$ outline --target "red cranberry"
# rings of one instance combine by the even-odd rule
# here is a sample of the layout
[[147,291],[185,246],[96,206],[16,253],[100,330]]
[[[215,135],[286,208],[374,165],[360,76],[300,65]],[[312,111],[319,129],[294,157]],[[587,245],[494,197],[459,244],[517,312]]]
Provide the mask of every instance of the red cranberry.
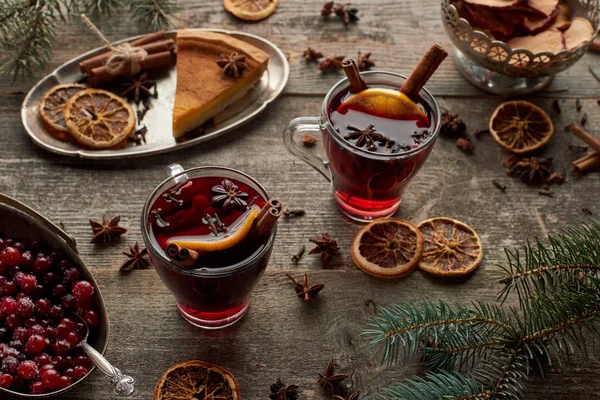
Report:
[[60,324],[64,324],[69,330],[72,330],[76,328],[76,323],[70,318],[63,318],[62,320],[61,318]]
[[65,281],[72,283],[76,282],[80,279],[81,275],[80,271],[76,268],[72,267],[67,269],[64,272],[64,277]]
[[7,267],[18,265],[20,260],[20,254],[18,250],[14,247],[5,247],[0,253],[0,259],[4,265],[9,266]]
[[17,291],[17,285],[13,282],[11,281],[7,281],[3,286],[3,291],[5,295],[14,295]]
[[10,346],[19,351],[21,351],[23,347],[23,342],[19,340],[16,339],[9,342],[9,344]]
[[52,307],[52,303],[47,299],[43,298],[39,299],[35,302],[35,304],[36,308],[39,315],[45,316],[49,315],[50,311]]
[[38,256],[33,263],[33,269],[34,273],[39,274],[37,275],[43,274],[49,271],[52,265],[51,259],[49,257],[43,256],[39,256],[38,254]]
[[42,353],[40,354],[39,354],[34,357],[34,361],[40,366],[42,367],[47,366],[51,364],[51,360],[50,356],[46,353]]
[[13,330],[20,326],[21,325],[21,321],[19,317],[15,314],[12,314],[6,317],[5,323],[6,327],[12,330]]
[[46,389],[42,382],[38,381],[39,382],[33,382],[30,387],[30,393],[33,394],[42,394],[46,392]]
[[71,378],[67,376],[61,376],[59,379],[58,389],[62,390],[68,387],[72,384],[72,378]]
[[9,389],[12,385],[13,381],[13,377],[11,375],[7,374],[1,374],[0,377],[0,388],[2,388]]
[[56,305],[51,308],[50,315],[53,319],[57,320],[63,317],[64,315],[64,311],[63,309],[60,305]]
[[64,369],[64,363],[65,361],[63,357],[57,355],[52,358],[52,364],[57,370],[61,370]]
[[99,318],[98,314],[94,311],[92,310],[88,310],[84,315],[84,319],[87,324],[91,327],[95,327],[98,326],[99,322]]
[[13,340],[18,340],[22,342],[25,342],[28,338],[29,337],[27,328],[21,326],[15,329],[12,336]]
[[39,324],[35,324],[29,327],[28,332],[29,336],[36,335],[45,336],[45,329],[42,325],[38,323]]
[[89,372],[87,368],[83,366],[76,366],[73,370],[73,380],[76,381],[77,381],[84,377]]
[[76,347],[81,341],[78,334],[74,331],[70,331],[66,338],[66,339],[71,345],[72,347]]
[[2,369],[4,372],[12,375],[16,375],[19,366],[19,362],[16,356],[5,356],[2,363]]
[[16,242],[11,246],[14,248],[20,253],[22,253],[24,250],[24,246],[22,242]]
[[75,310],[77,302],[75,297],[74,296],[70,294],[65,294],[67,295],[62,296],[61,301],[62,306],[66,309],[69,310]]
[[32,300],[28,297],[23,297],[17,301],[17,312],[16,310],[17,315],[23,316],[24,317],[28,317],[32,316],[35,311],[35,306]]
[[46,346],[46,342],[44,338],[42,336],[38,335],[32,335],[28,340],[25,346],[25,352],[29,354],[36,354],[40,353],[44,350]]
[[48,326],[47,328],[46,326],[44,333],[44,337],[52,339],[56,337],[56,331],[54,327],[50,326]]
[[67,291],[65,286],[61,284],[59,284],[54,287],[53,292],[54,297],[60,297],[66,293],[66,291]]
[[67,325],[61,322],[57,325],[55,329],[56,337],[60,339],[65,339],[71,330]]
[[73,377],[73,369],[71,368],[69,368],[67,369],[63,372],[64,377],[65,376],[67,376],[71,378]]
[[40,373],[41,380],[45,387],[51,390],[55,389],[57,388],[59,383],[60,375],[55,369],[51,368],[45,370]]
[[30,266],[32,263],[34,259],[33,260],[33,256],[30,251],[26,251],[21,254],[19,264],[25,266]]
[[69,356],[65,356],[67,357],[64,357],[64,368],[67,369],[72,368],[75,366],[73,357]]
[[32,240],[29,244],[29,246],[28,246],[31,250],[31,251],[35,252],[40,250],[41,246],[40,242],[36,241],[37,240]]
[[81,280],[75,283],[72,288],[72,292],[74,296],[78,302],[86,302],[90,301],[94,297],[95,291],[94,286],[90,282]]
[[45,289],[42,285],[38,283],[35,288],[31,293],[31,295],[35,298],[41,298],[45,296]]
[[22,290],[27,293],[30,293],[35,290],[35,289],[37,285],[37,278],[33,275],[28,274],[24,274],[20,279],[18,283]]
[[65,356],[68,352],[70,350],[71,346],[69,342],[63,339],[64,340],[57,340],[54,344],[52,348],[53,348],[54,353],[60,356]]
[[38,324],[38,322],[36,318],[35,317],[31,317],[26,319],[25,319],[23,323],[24,326],[29,328],[30,327],[34,325]]
[[[5,343],[1,343],[2,342],[7,340],[9,335],[8,334],[8,329],[5,327],[0,327],[0,342],[0,346],[1,346]],[[0,347],[0,356],[2,352],[3,351],[1,347]]]
[[35,379],[38,373],[38,368],[34,361],[29,360],[21,362],[19,366],[17,371],[20,378],[24,380],[31,380]]
[[53,272],[49,272],[44,275],[44,283],[51,285],[58,281],[58,277]]
[[17,357],[19,353],[17,350],[5,344],[5,347],[2,354],[2,357],[6,357],[10,356]]
[[17,308],[17,302],[14,298],[10,297],[6,297],[2,298],[2,300],[0,303],[0,312],[6,316],[10,315],[15,313]]
[[70,260],[66,259],[62,259],[58,264],[59,269],[62,271],[64,271],[72,266],[72,264]]
[[74,362],[76,366],[83,366],[89,369],[91,366],[91,362],[90,358],[85,355],[80,355],[76,357]]

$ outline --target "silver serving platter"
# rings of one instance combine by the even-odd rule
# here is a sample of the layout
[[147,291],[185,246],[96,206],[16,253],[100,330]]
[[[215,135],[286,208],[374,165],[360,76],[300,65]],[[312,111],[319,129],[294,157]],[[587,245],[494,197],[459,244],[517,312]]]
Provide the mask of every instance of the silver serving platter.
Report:
[[[284,54],[276,45],[265,39],[252,34],[215,29],[202,29],[208,31],[224,33],[251,44],[267,53],[270,58],[267,70],[259,82],[243,99],[232,105],[214,118],[214,122],[202,134],[188,134],[176,140],[172,135],[171,119],[176,85],[176,67],[171,68],[157,82],[158,97],[146,101],[151,107],[145,115],[142,122],[148,129],[145,144],[129,143],[126,147],[118,149],[92,150],[82,148],[72,143],[58,140],[46,131],[38,112],[39,103],[44,94],[53,86],[64,83],[74,83],[86,77],[79,70],[78,65],[82,60],[105,51],[107,47],[100,47],[71,60],[58,68],[39,82],[30,90],[23,103],[21,111],[22,121],[26,131],[35,143],[45,149],[58,154],[90,159],[111,159],[137,157],[168,152],[205,142],[225,134],[234,130],[258,115],[273,101],[280,95],[287,83],[289,76],[289,64]],[[115,44],[133,40],[142,36],[138,36],[125,39]],[[166,34],[174,38],[177,31],[171,31]],[[137,105],[132,104],[135,110]]]

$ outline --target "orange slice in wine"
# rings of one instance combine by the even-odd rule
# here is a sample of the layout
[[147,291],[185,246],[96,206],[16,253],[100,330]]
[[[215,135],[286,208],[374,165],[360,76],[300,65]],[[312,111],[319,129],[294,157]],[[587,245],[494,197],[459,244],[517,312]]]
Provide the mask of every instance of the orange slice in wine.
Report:
[[365,272],[372,275],[383,278],[395,278],[409,274],[416,266],[423,251],[423,237],[415,225],[408,221],[392,218],[384,218],[376,220],[363,228],[355,237],[352,247],[352,257],[357,266]]
[[459,221],[448,218],[433,218],[422,222],[418,227],[424,237],[424,250],[419,265],[422,270],[439,277],[449,278],[462,276],[468,274],[477,268],[482,260],[483,252],[481,241],[478,234],[469,226]]
[[375,115],[383,118],[396,119],[421,119],[427,116],[425,112],[412,100],[407,96],[399,91],[385,88],[371,88],[362,91],[354,95],[341,104],[338,108],[338,112],[344,113],[346,109],[355,109],[371,115]]
[[168,240],[167,244],[175,244],[188,249],[198,251],[219,251],[228,249],[238,244],[247,236],[251,229],[255,220],[259,213],[259,209],[255,207],[248,211],[246,216],[239,219],[234,225],[227,227],[227,232],[222,232],[215,236],[212,234],[204,236],[186,236],[174,237]]
[[81,91],[70,98],[66,105],[65,112],[65,122],[70,133],[78,142],[85,146],[96,149],[113,147],[125,141],[131,134],[135,128],[136,120],[134,111],[126,100],[108,91],[90,88]]
[[62,84],[53,87],[44,95],[40,102],[39,109],[40,116],[51,134],[60,140],[68,140],[72,137],[68,132],[64,117],[64,113],[67,101],[74,95],[86,88],[86,86],[79,84]]
[[167,370],[162,376],[155,388],[153,400],[194,400],[198,399],[215,400],[240,400],[240,394],[239,385],[236,379],[230,372],[223,368],[203,361],[188,361],[174,366]]
[[247,21],[258,21],[266,18],[275,12],[278,4],[278,0],[223,0],[225,9],[240,19]]

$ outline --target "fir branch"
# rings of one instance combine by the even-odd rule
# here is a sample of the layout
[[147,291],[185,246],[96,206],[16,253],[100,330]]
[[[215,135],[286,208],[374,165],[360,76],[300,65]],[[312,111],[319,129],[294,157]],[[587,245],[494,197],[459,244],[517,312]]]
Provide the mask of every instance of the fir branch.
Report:
[[104,15],[109,16],[128,3],[127,0],[83,0],[80,5],[79,12],[82,12],[86,14],[90,14],[95,17],[98,17]]
[[417,377],[405,380],[405,383],[397,384],[385,389],[381,398],[387,400],[437,400],[444,399],[467,400],[479,400],[490,399],[489,394],[472,376],[468,375],[453,374],[443,371],[436,373],[427,373],[425,378]]
[[139,23],[148,26],[150,31],[154,31],[172,26],[169,16],[179,10],[174,1],[170,0],[129,0],[129,7],[132,17]]
[[473,372],[473,376],[479,384],[489,390],[489,399],[522,399],[522,392],[524,387],[524,383],[527,379],[530,371],[529,364],[526,356],[521,353],[519,349],[513,349],[512,351],[495,353],[492,357],[488,358],[482,368],[478,369]]

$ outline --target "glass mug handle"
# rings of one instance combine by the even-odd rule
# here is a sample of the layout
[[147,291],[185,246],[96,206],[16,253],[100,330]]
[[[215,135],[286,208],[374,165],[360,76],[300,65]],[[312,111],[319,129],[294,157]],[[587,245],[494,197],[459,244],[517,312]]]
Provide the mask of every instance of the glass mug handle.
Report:
[[328,161],[324,160],[317,156],[309,153],[298,146],[294,140],[295,136],[310,133],[321,133],[320,124],[321,121],[319,117],[300,117],[291,121],[283,134],[284,144],[291,153],[308,164],[320,173],[331,183],[331,173]]

